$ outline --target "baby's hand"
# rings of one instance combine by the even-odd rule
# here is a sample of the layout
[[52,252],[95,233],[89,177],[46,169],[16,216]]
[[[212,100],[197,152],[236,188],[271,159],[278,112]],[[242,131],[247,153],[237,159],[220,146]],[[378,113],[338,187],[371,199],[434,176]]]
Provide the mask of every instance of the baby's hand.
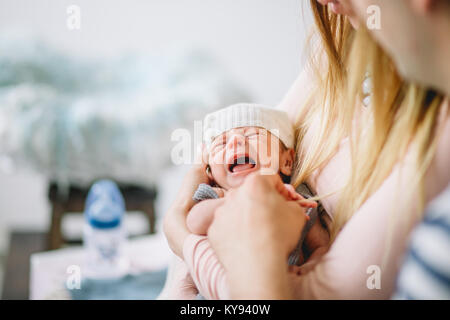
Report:
[[288,196],[287,200],[290,201],[296,201],[300,206],[308,208],[316,208],[318,204],[314,201],[308,200],[303,197],[303,196],[296,192],[295,188],[291,185],[289,184],[285,184],[285,187],[288,192]]
[[218,187],[213,187],[213,189],[219,197],[219,198],[223,198],[226,194],[226,190],[222,188]]
[[304,274],[308,272],[313,269],[322,256],[328,251],[330,238],[328,230],[328,226],[331,222],[326,214],[318,217],[307,234],[304,241],[303,245],[303,249],[302,256],[307,258],[306,263],[302,264],[299,270],[300,274]]

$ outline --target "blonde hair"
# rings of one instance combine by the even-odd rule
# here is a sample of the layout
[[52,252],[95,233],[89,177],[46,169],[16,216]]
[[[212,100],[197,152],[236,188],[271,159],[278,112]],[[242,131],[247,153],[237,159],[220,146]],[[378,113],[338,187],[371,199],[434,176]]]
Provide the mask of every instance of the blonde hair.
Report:
[[[293,181],[295,186],[306,180],[313,172],[325,165],[336,152],[339,145],[344,138],[348,137],[350,141],[351,159],[351,172],[346,184],[340,192],[338,205],[334,214],[331,230],[331,241],[333,241],[340,230],[365,201],[378,189],[397,163],[410,151],[417,169],[417,175],[410,180],[420,189],[419,209],[424,207],[424,195],[423,186],[425,173],[434,155],[436,147],[435,129],[443,97],[416,85],[403,81],[398,74],[391,60],[371,37],[369,33],[364,27],[354,30],[346,17],[329,12],[327,6],[319,5],[316,0],[311,0],[317,30],[321,38],[326,56],[324,60],[317,56],[311,57],[311,64],[315,67],[318,83],[309,100],[299,111],[296,123],[297,151],[299,155]],[[305,150],[300,147],[302,139],[313,121],[320,117],[320,126],[312,140],[311,147]],[[371,81],[371,105],[367,112],[361,113],[363,93],[362,84],[367,76]],[[327,63],[327,70],[319,70],[325,59]],[[411,193],[416,189],[412,186]]]

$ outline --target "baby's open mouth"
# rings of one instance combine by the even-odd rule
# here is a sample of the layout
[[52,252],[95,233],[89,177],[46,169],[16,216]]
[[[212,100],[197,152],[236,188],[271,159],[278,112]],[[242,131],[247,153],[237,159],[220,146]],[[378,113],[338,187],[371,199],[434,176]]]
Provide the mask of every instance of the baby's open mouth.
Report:
[[255,167],[256,163],[253,159],[247,156],[242,156],[240,157],[236,157],[233,163],[228,165],[228,168],[229,172],[234,173],[240,172],[251,169]]

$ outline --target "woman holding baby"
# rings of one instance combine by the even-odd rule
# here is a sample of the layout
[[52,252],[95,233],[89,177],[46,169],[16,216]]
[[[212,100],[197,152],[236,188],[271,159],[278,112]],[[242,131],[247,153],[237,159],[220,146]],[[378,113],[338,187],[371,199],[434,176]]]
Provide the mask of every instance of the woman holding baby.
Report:
[[[209,182],[205,161],[195,165],[186,177],[178,197],[165,218],[165,231],[172,249],[182,259],[189,248],[195,256],[198,252],[209,261],[219,261],[225,271],[210,277],[207,262],[200,271],[189,265],[186,273],[180,263],[178,276],[187,286],[192,277],[197,288],[220,284],[227,287],[227,297],[249,299],[385,299],[391,296],[395,288],[395,281],[411,230],[421,221],[424,207],[448,186],[450,179],[450,118],[448,109],[450,90],[450,44],[448,38],[450,27],[450,4],[443,0],[386,1],[380,0],[311,0],[319,41],[314,44],[311,62],[278,107],[289,112],[296,129],[296,165],[293,169],[293,187],[305,182],[317,197],[330,217],[323,226],[329,238],[327,252],[313,261],[308,261],[300,272],[293,273],[287,266],[287,258],[298,242],[302,226],[306,224],[305,207],[289,205],[283,193],[283,183],[278,175],[251,175],[237,188],[229,192],[215,211],[206,239],[193,238],[186,227],[186,217],[194,204],[192,196],[199,184]],[[381,29],[366,30],[366,11],[369,4],[380,7]],[[372,269],[381,272],[380,284],[374,287],[367,284]]]

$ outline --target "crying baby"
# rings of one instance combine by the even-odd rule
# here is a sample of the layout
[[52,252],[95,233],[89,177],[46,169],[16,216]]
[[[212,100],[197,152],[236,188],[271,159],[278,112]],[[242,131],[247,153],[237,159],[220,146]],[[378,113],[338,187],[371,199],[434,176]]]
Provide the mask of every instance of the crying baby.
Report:
[[[306,210],[307,214],[313,212],[317,215],[317,203],[306,199],[312,194],[299,193],[289,183],[293,170],[295,157],[294,144],[294,130],[286,112],[255,104],[239,103],[217,111],[207,115],[204,120],[203,137],[207,152],[207,174],[212,183],[209,185],[201,183],[193,197],[198,203],[190,210],[186,221],[188,229],[194,234],[205,235],[214,218],[214,210],[224,202],[227,192],[242,185],[246,177],[253,173],[262,174],[279,174],[284,183],[289,195],[288,201],[295,201]],[[308,230],[304,231],[296,249],[291,255],[288,262],[292,265],[301,265],[304,260],[302,246]],[[309,229],[316,220],[310,218],[305,229]],[[326,240],[318,242],[317,246],[321,247],[328,244]]]

